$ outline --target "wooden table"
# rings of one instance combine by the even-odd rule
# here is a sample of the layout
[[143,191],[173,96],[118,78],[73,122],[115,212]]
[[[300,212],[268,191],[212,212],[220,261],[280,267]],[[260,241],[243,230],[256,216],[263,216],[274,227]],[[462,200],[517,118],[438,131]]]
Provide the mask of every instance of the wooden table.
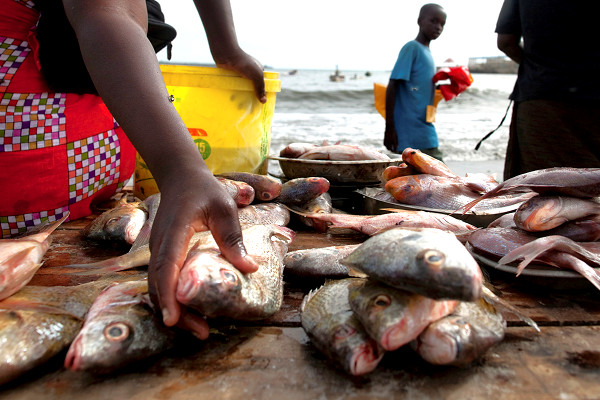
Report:
[[[490,280],[499,294],[538,323],[542,331],[538,333],[507,312],[508,329],[504,341],[489,351],[481,360],[465,368],[430,366],[406,348],[387,353],[375,371],[365,377],[351,377],[333,365],[312,346],[300,325],[299,305],[308,288],[286,284],[284,305],[274,317],[256,324],[230,324],[215,326],[208,340],[183,339],[175,349],[159,357],[108,376],[97,376],[65,370],[62,366],[64,354],[20,379],[5,386],[0,393],[0,399],[259,399],[577,399],[600,399],[600,293],[591,287],[568,292],[522,284],[512,277],[490,275]],[[30,284],[38,285],[75,284],[74,279],[57,272],[56,266],[94,261],[122,254],[126,249],[104,244],[88,242],[80,237],[79,231],[92,217],[64,224],[53,235],[54,239],[44,264]],[[290,250],[362,242],[366,237],[356,234],[320,234],[300,230]]]

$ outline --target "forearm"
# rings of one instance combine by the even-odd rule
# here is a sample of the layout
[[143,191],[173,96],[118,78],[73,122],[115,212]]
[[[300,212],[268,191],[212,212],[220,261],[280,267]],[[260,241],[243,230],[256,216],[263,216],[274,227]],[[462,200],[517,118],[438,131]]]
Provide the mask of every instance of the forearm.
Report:
[[522,62],[523,54],[523,49],[520,44],[521,37],[516,35],[510,34],[498,34],[497,39],[497,47],[510,58],[514,61],[519,64]]
[[201,156],[194,146],[185,126],[168,98],[156,56],[146,37],[142,21],[145,16],[139,16],[139,5],[146,7],[144,2],[134,2],[121,6],[117,0],[102,3],[112,3],[117,9],[91,5],[100,2],[89,1],[87,5],[71,0],[64,0],[67,15],[76,32],[84,60],[91,77],[102,99],[148,165],[159,185],[175,170],[185,166],[203,165]]
[[211,52],[213,58],[217,64],[226,64],[241,50],[239,46],[234,26],[232,12],[229,0],[194,0],[194,2],[204,26]]
[[385,103],[386,107],[386,129],[394,129],[394,109],[396,97],[397,89],[397,81],[390,79],[386,91],[386,99]]

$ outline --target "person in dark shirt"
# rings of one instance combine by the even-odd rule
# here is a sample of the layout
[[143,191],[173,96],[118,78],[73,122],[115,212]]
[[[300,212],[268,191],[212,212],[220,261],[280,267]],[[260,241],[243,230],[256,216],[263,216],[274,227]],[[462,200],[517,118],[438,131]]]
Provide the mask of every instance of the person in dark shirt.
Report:
[[518,77],[511,98],[514,104],[504,171],[504,179],[535,170],[553,167],[600,167],[600,81],[594,76],[600,69],[600,52],[595,25],[586,21],[600,12],[600,3],[595,2],[551,0],[505,0],[502,7],[496,26],[498,48],[519,65]]

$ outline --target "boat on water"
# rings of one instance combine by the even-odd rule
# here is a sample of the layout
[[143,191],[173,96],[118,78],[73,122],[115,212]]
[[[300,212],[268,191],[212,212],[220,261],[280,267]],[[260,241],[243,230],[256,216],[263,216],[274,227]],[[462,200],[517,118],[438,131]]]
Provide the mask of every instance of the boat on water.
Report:
[[334,73],[329,76],[331,82],[343,82],[345,79],[345,75],[341,74],[339,70],[337,65],[336,64],[336,69]]

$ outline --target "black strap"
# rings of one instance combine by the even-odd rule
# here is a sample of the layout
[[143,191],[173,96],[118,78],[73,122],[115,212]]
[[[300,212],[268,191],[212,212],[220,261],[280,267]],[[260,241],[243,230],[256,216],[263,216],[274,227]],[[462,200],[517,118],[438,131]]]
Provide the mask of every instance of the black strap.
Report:
[[476,145],[474,150],[477,151],[481,145],[483,141],[487,139],[502,126],[507,116],[509,110],[512,104],[512,100],[510,100],[507,108],[503,117],[498,126],[483,137]]

